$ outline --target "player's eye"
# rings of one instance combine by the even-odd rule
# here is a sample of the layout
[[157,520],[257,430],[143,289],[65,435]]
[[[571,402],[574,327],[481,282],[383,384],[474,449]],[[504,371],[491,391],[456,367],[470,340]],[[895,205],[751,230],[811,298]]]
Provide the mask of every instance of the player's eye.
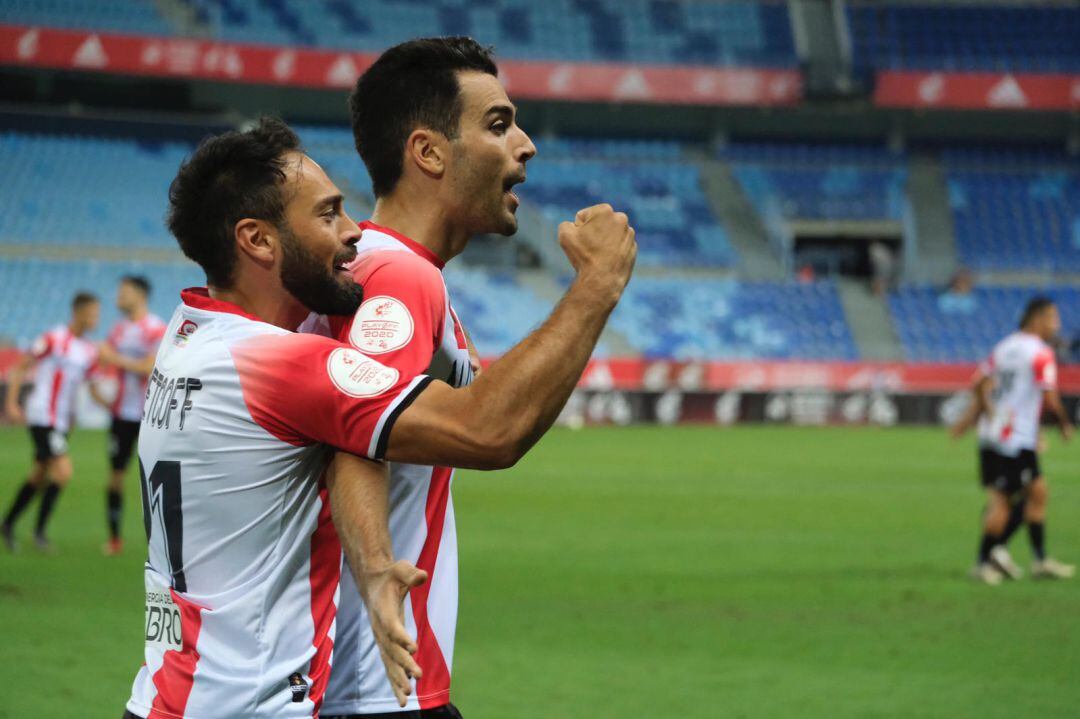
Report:
[[507,123],[502,120],[497,120],[491,125],[490,129],[496,134],[504,134],[507,129]]

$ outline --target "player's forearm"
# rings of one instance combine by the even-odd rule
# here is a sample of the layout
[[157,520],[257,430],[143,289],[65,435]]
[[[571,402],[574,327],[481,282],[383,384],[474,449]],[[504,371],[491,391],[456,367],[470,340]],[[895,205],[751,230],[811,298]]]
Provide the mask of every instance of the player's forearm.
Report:
[[338,451],[326,473],[332,516],[346,558],[362,597],[367,600],[367,577],[386,571],[393,562],[393,552],[388,523],[388,467]]
[[20,362],[9,371],[5,401],[5,405],[8,411],[17,410],[19,406],[19,400],[26,370],[25,365]]
[[515,453],[519,458],[550,428],[576,386],[619,297],[590,286],[588,278],[580,278],[575,282],[545,323],[503,357],[491,365],[469,388],[481,410],[479,420],[489,427],[503,427],[507,435],[503,440],[517,447]]
[[576,280],[548,319],[535,331],[487,369],[470,386],[455,390],[436,383],[429,387],[399,419],[391,435],[386,456],[393,461],[498,470],[515,464],[552,424],[575,387],[619,295],[609,285],[584,276]]
[[1061,427],[1066,427],[1071,426],[1071,422],[1060,396],[1057,392],[1051,391],[1044,392],[1044,405],[1054,416],[1056,420]]

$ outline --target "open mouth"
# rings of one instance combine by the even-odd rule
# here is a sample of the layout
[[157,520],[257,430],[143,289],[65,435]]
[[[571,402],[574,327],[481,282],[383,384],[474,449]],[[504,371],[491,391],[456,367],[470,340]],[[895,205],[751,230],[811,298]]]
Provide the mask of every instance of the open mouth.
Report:
[[514,202],[516,204],[520,204],[520,199],[513,189],[515,185],[525,182],[525,175],[519,175],[507,179],[504,183],[504,193],[510,197]]
[[355,252],[350,256],[338,259],[333,266],[334,272],[349,273],[349,267],[357,257]]

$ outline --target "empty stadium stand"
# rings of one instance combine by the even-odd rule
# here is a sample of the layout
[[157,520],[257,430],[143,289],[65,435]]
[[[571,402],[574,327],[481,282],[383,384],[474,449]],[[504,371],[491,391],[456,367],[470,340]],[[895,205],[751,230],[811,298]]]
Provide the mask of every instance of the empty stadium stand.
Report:
[[821,220],[898,220],[902,217],[907,174],[904,156],[892,153],[882,146],[791,143],[733,143],[719,151],[719,157],[731,164],[733,172],[761,216],[778,215],[785,219]]
[[843,312],[835,285],[828,281],[797,283],[744,282],[718,279],[634,277],[612,319],[612,325],[646,357],[685,359],[743,359],[758,358],[781,359],[856,360],[858,354]]
[[941,158],[945,168],[958,252],[962,263],[974,269],[999,271],[1024,269],[1063,272],[1080,272],[1080,168],[1074,159],[1053,148],[1033,149],[972,146],[942,149]]
[[1043,287],[1021,287],[987,286],[975,288],[969,295],[952,295],[934,287],[909,285],[889,294],[889,307],[908,360],[916,361],[949,362],[977,361],[985,358],[995,343],[1016,328],[1022,309],[1030,298],[1037,294],[1049,296],[1056,301],[1062,310],[1063,326],[1062,336],[1068,339],[1080,336],[1080,285],[1058,285]]
[[848,4],[848,18],[856,68],[864,73],[874,69],[974,71],[1080,72],[1080,4],[1010,6],[994,3],[889,3],[864,1]]

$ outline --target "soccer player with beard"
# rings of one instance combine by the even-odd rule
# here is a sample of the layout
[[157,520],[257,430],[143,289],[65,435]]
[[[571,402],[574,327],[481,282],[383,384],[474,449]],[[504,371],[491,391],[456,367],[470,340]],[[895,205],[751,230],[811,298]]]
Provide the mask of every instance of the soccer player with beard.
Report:
[[115,366],[119,371],[117,394],[107,406],[111,415],[109,447],[110,474],[106,494],[106,507],[109,538],[104,550],[107,555],[117,555],[122,551],[121,524],[123,478],[135,447],[142,413],[148,376],[152,368],[158,345],[165,331],[165,322],[148,310],[150,283],[146,278],[138,275],[129,275],[121,278],[117,291],[116,306],[124,316],[112,328],[106,340],[100,347],[100,360],[103,364]]
[[468,387],[456,388],[420,373],[406,374],[333,339],[291,331],[312,312],[348,316],[358,309],[364,292],[345,267],[354,257],[360,230],[343,211],[341,194],[315,162],[301,152],[296,135],[280,121],[264,119],[250,131],[227,133],[204,142],[180,170],[170,189],[169,226],[184,252],[205,269],[209,287],[186,290],[169,324],[151,374],[138,445],[149,556],[146,565],[145,663],[137,673],[126,717],[277,718],[318,717],[329,673],[342,554],[335,523],[363,588],[381,655],[403,674],[423,675],[410,654],[416,648],[400,622],[401,597],[424,576],[405,563],[367,562],[390,554],[386,517],[386,479],[380,470],[353,476],[330,464],[330,447],[376,460],[492,469],[513,465],[551,425],[573,389],[632,271],[637,247],[626,217],[600,207],[581,212],[576,223],[560,227],[560,241],[578,275],[546,322]]

